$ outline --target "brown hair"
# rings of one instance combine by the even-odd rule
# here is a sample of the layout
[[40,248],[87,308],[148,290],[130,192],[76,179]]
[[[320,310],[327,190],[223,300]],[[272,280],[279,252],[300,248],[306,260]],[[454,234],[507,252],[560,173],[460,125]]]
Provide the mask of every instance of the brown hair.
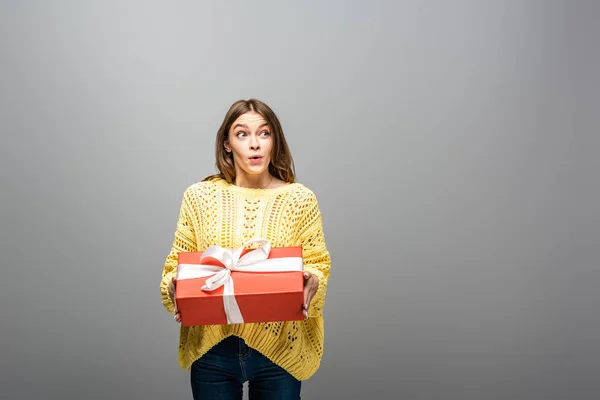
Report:
[[256,99],[251,99],[247,100],[239,100],[233,103],[225,116],[223,121],[217,133],[215,148],[215,165],[220,173],[206,177],[203,181],[214,180],[220,178],[225,180],[229,183],[234,183],[235,179],[235,170],[233,154],[226,152],[224,146],[225,142],[229,137],[229,131],[234,121],[242,115],[248,112],[257,112],[266,120],[271,132],[273,143],[271,159],[268,169],[270,174],[286,182],[294,183],[295,179],[294,165],[292,156],[288,146],[279,120],[271,108],[266,104]]

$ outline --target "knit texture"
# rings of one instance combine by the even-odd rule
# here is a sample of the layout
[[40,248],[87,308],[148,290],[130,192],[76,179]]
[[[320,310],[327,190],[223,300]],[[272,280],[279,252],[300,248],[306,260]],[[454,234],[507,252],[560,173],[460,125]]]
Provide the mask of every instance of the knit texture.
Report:
[[193,362],[226,337],[235,335],[245,340],[248,345],[255,349],[286,370],[297,379],[304,380],[312,376],[320,366],[323,350],[324,335],[323,310],[330,271],[330,255],[325,245],[320,209],[315,194],[301,183],[290,183],[274,189],[259,189],[243,188],[218,179],[193,184],[184,191],[172,248],[165,261],[160,288],[163,305],[170,313],[174,313],[174,305],[168,294],[167,285],[176,274],[179,252],[202,251],[214,244],[232,250],[243,246],[247,240],[258,237],[267,239],[274,247],[301,246],[303,250],[304,269],[317,277],[320,285],[311,301],[308,320],[299,321],[180,327],[178,358],[182,369],[189,370]]

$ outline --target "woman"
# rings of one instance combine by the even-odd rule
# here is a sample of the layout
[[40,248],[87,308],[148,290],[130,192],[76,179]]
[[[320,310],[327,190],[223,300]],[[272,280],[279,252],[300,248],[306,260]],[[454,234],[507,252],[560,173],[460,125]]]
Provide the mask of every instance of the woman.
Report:
[[252,238],[266,238],[273,247],[302,246],[304,265],[304,308],[305,320],[301,321],[180,327],[179,362],[183,369],[190,370],[192,392],[195,399],[242,399],[243,382],[249,381],[249,395],[251,399],[300,399],[301,381],[310,378],[319,367],[323,351],[323,308],[330,271],[330,256],[325,244],[320,210],[315,194],[302,184],[295,182],[293,160],[278,119],[269,106],[255,99],[237,101],[230,107],[217,134],[216,147],[216,166],[220,172],[188,187],[184,193],[172,248],[166,259],[160,287],[164,307],[180,322],[180,316],[173,301],[178,253],[204,250],[213,245],[235,250]]

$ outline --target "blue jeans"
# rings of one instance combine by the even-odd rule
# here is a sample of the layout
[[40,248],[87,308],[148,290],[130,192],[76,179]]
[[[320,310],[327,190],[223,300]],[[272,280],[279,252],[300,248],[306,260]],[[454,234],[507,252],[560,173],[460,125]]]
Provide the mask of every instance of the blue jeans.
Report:
[[244,382],[249,381],[249,400],[295,400],[300,399],[301,382],[256,350],[247,346],[243,339],[235,336],[230,336],[216,345],[203,356],[192,364],[190,373],[192,393],[195,400],[202,399],[209,399],[238,400],[242,399]]

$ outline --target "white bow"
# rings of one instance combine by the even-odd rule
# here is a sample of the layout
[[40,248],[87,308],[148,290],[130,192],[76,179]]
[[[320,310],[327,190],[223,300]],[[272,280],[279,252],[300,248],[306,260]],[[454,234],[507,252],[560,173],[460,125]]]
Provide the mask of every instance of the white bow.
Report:
[[[200,263],[207,258],[213,258],[219,261],[225,268],[220,268],[216,274],[206,280],[205,284],[201,290],[212,291],[224,285],[230,284],[233,292],[233,281],[231,277],[231,271],[256,271],[253,267],[259,262],[267,259],[269,255],[271,246],[267,240],[263,239],[250,239],[243,246],[236,250],[230,250],[217,246],[212,246],[203,252]],[[259,243],[260,247],[250,251],[240,258],[242,251],[249,245],[255,243]]]

